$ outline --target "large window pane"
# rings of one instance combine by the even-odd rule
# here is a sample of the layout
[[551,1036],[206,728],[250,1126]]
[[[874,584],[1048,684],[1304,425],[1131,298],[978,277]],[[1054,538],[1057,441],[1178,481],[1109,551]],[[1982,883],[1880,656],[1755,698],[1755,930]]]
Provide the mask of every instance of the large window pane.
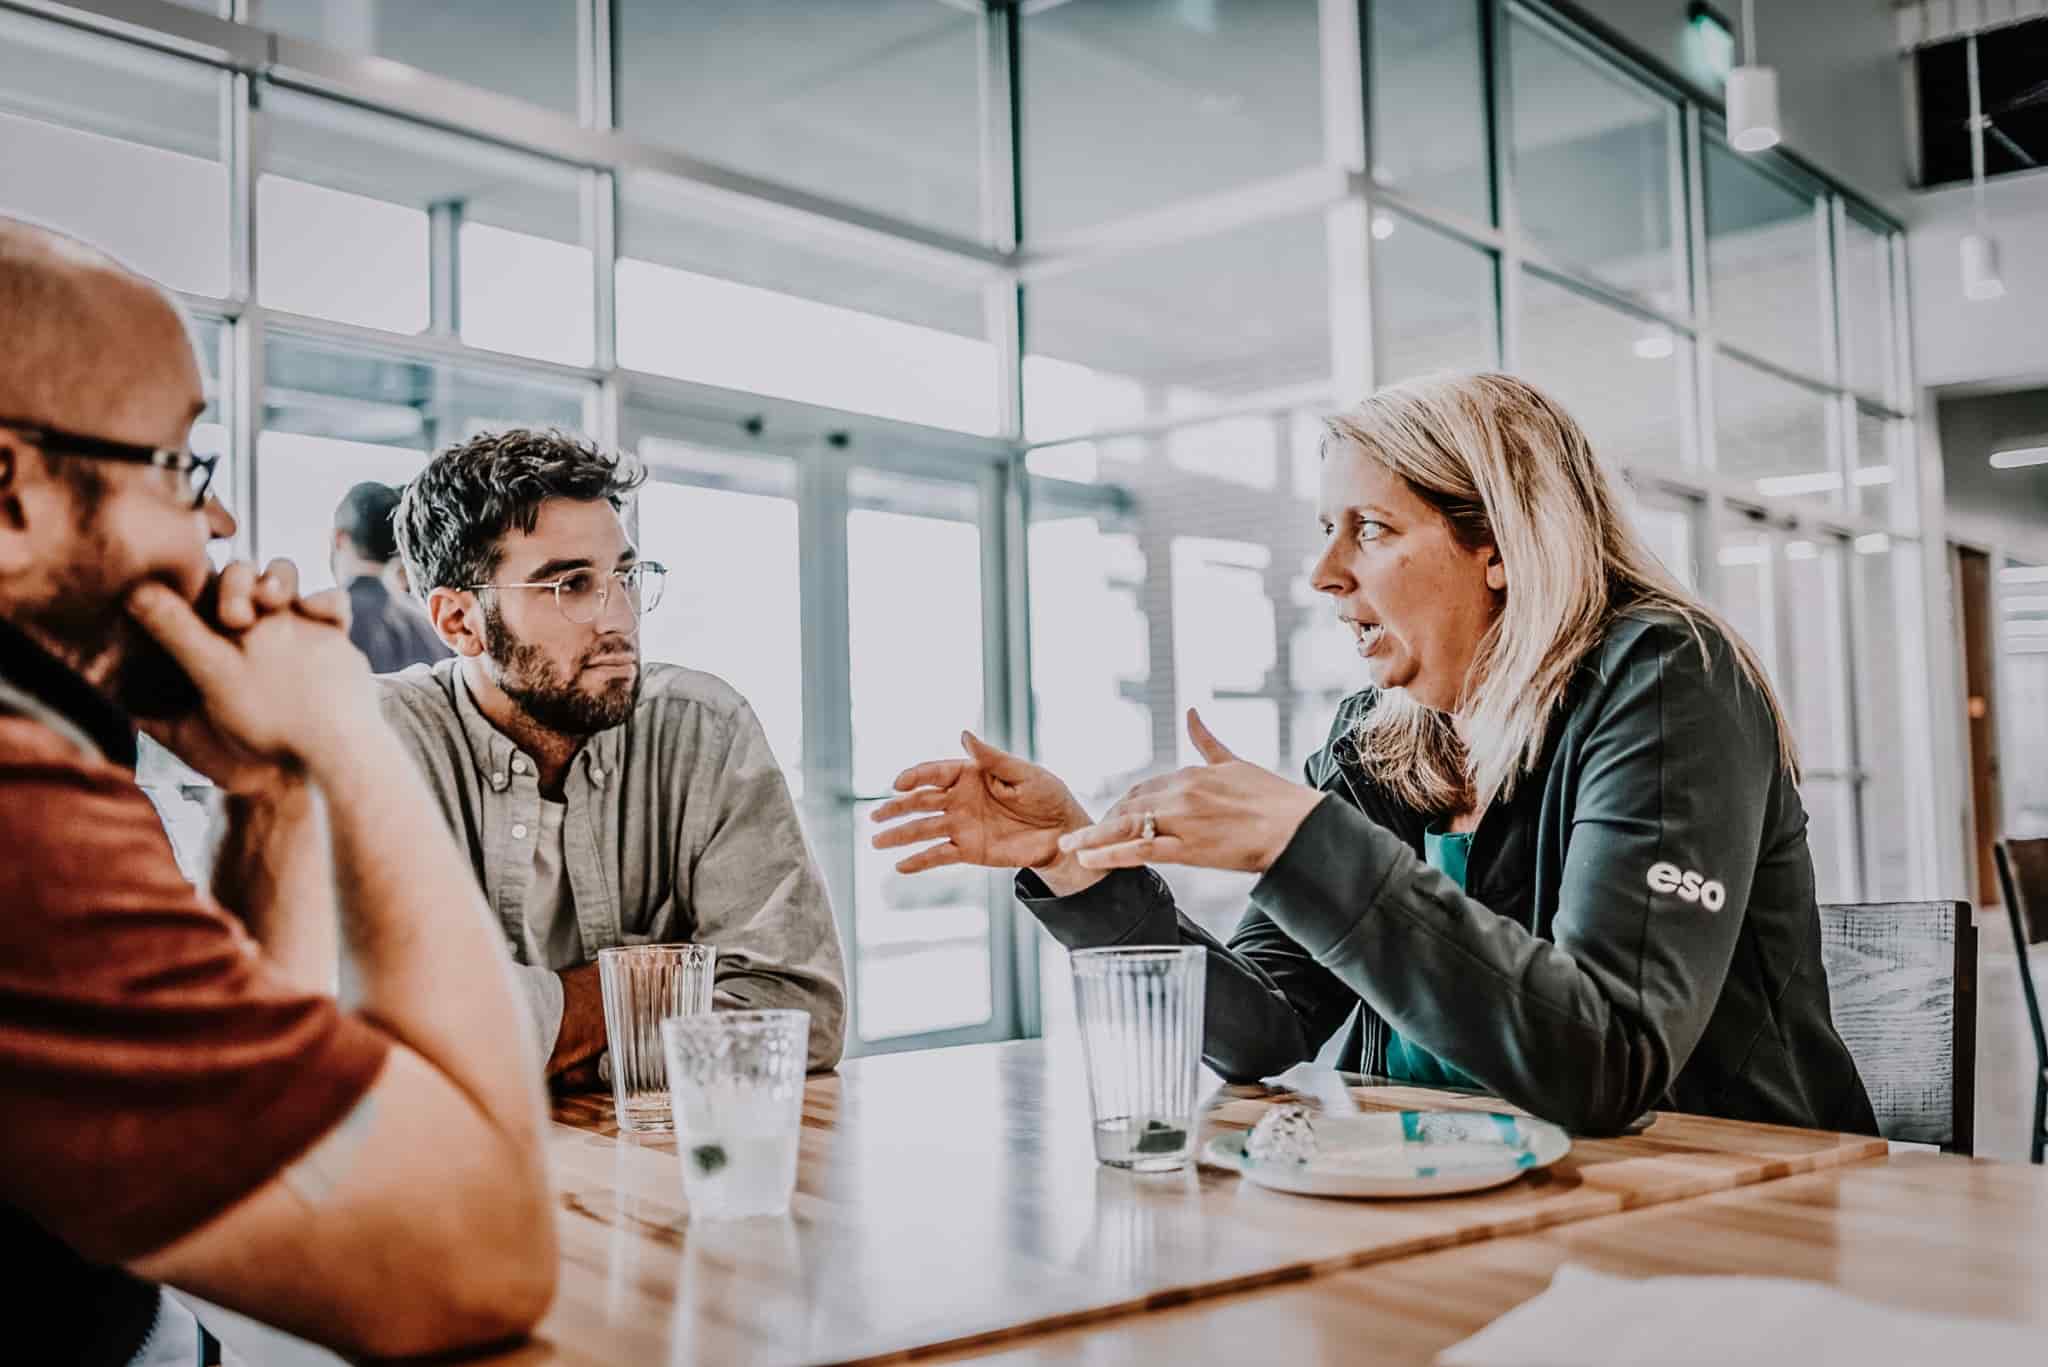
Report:
[[1873,397],[1888,398],[1894,382],[1895,335],[1890,244],[1888,235],[1851,214],[1846,220],[1846,231],[1839,248],[1840,301],[1843,377],[1850,386]]
[[1631,518],[1637,531],[1666,569],[1687,589],[1697,591],[1699,582],[1698,541],[1699,506],[1694,500],[1670,494],[1659,488],[1631,495]]
[[1723,355],[1715,361],[1716,456],[1720,472],[1749,485],[1767,499],[1802,498],[1834,504],[1842,481],[1829,456],[1827,401],[1815,392]]
[[854,260],[772,234],[758,224],[709,209],[677,181],[636,174],[623,181],[620,261],[617,270],[618,359],[628,368],[969,432],[992,433],[997,429],[997,357],[986,339],[980,291],[971,284],[928,280],[871,260]]
[[586,391],[508,373],[391,357],[273,333],[266,347],[265,426],[258,439],[254,541],[260,558],[293,558],[311,587],[328,583],[334,509],[347,489],[362,479],[402,483],[418,472],[432,451],[481,432],[515,426],[544,426],[575,430],[584,426]]
[[1403,193],[1481,221],[1493,221],[1491,161],[1487,136],[1480,6],[1472,0],[1377,0],[1368,7],[1373,177]]
[[1027,290],[1026,432],[1033,440],[1045,440],[1248,401],[1254,397],[1327,387],[1330,374],[1330,308],[1325,221],[1320,215],[1250,225],[1225,234],[1093,264],[1048,278]]
[[[918,759],[957,753],[961,728],[980,729],[984,698],[980,544],[976,487],[855,470],[848,481],[852,504],[847,526],[854,786],[862,794],[886,793],[896,773]],[[872,850],[868,802],[854,806],[856,965],[859,1033],[866,1041],[979,1023],[990,1017],[989,879],[980,869],[959,865],[912,876],[893,871],[900,852]],[[918,584],[919,611],[903,612],[904,585]],[[905,687],[907,662],[914,662],[916,687]]]
[[455,231],[449,268],[456,270],[460,338],[471,345],[571,364],[589,364],[594,354],[592,261],[582,241],[579,173],[535,158],[292,92],[270,91],[265,100],[271,129],[269,166],[258,187],[260,295],[270,307],[406,334],[423,332],[438,322],[432,315],[433,254],[430,246],[436,215]]
[[1432,371],[1491,369],[1498,365],[1495,268],[1491,254],[1456,241],[1391,211],[1379,210],[1374,219],[1373,278],[1379,326],[1379,344],[1374,358],[1380,384]]
[[1028,11],[1021,27],[1022,182],[1025,231],[1032,238],[1069,232],[1317,164],[1323,159],[1323,112],[1317,0],[1209,0],[1168,6],[1143,0],[1092,0]]
[[[1284,473],[1270,483],[1236,478],[1232,466],[1187,460],[1170,433],[1101,441],[1100,481],[1116,486],[1114,498],[1042,484],[1033,497],[1029,576],[1038,753],[1098,815],[1137,781],[1194,759],[1181,713],[1191,704],[1237,753],[1292,775],[1326,738],[1337,702],[1367,682],[1351,640],[1306,576],[1321,542],[1314,511],[1319,423],[1307,412],[1284,416],[1204,425],[1241,432],[1246,449],[1287,452]],[[1200,924],[1225,935],[1244,913],[1250,877],[1173,868],[1164,870],[1183,909]],[[1053,1029],[1069,1012],[1063,952],[1041,943],[1045,1019]]]
[[[1903,755],[1908,739],[1900,690],[1909,635],[1899,632],[1896,625],[1908,615],[1898,596],[1893,559],[1908,567],[1917,551],[1910,543],[1894,543],[1881,533],[1857,539],[1851,561],[1857,595],[1855,696],[1864,830],[1864,886],[1860,895],[1869,900],[1895,900],[1913,895],[1910,844],[1911,823],[1924,819],[1921,802],[1907,796]],[[2044,803],[2043,817],[2048,820],[2048,803]],[[2048,705],[2037,715],[2048,716]]]
[[980,50],[976,15],[941,0],[865,0],[856,6],[827,0],[621,0],[614,7],[618,99],[622,126],[639,137],[680,147],[692,156],[972,237],[980,235]]
[[1770,533],[1745,522],[1725,533],[1716,549],[1716,605],[1731,628],[1754,650],[1771,674],[1773,683],[1782,694],[1782,672],[1776,657],[1776,621],[1784,606],[1777,592],[1779,568],[1774,559],[1775,543]]
[[776,457],[731,455],[648,437],[639,443],[639,454],[654,476],[637,495],[640,553],[668,567],[668,586],[658,607],[643,619],[641,642],[644,657],[709,672],[727,681],[747,699],[763,726],[775,758],[796,796],[803,794],[803,673],[799,526],[794,463]]
[[1622,311],[1529,272],[1523,279],[1520,373],[1561,402],[1588,433],[1596,454],[1609,463],[1677,465],[1681,460],[1684,444],[1680,399],[1691,343],[1662,324]]
[[1673,168],[1678,131],[1677,108],[1517,18],[1511,22],[1514,194],[1519,227],[1547,253],[1668,311],[1683,312],[1687,304],[1676,253],[1678,197]]
[[1753,162],[1711,139],[1705,146],[1705,183],[1709,273],[1714,326],[1722,337],[1765,358],[1818,378],[1826,373],[1821,316],[1828,303],[1821,258],[1823,204],[1812,195],[1791,188]]
[[1847,611],[1843,573],[1846,546],[1836,537],[1790,540],[1785,546],[1783,605],[1790,615],[1790,708],[1794,734],[1806,769],[1843,769],[1848,763],[1843,626]]
[[1998,721],[2006,734],[2002,743],[2008,762],[2001,767],[2009,829],[2015,835],[2048,835],[2048,569],[2011,559],[2001,571],[1998,596],[2001,607],[2002,698]]
[[578,109],[578,0],[435,0],[431,5],[412,0],[262,0],[259,20],[265,27],[357,54],[380,57],[522,99],[574,117]]
[[1903,439],[1903,425],[1860,410],[1856,419],[1855,470],[1853,476],[1856,506],[1865,515],[1889,522],[1894,507],[1893,486],[1895,478],[1890,445],[1894,439]]
[[1854,854],[1852,796],[1848,781],[1823,777],[1800,784],[1800,795],[1808,817],[1808,842],[1813,863],[1817,901],[1824,903],[1839,903],[1858,900]]
[[228,192],[220,125],[222,74],[208,68],[8,12],[0,12],[0,199],[0,213],[35,221],[77,235],[169,287],[217,297],[228,293]]

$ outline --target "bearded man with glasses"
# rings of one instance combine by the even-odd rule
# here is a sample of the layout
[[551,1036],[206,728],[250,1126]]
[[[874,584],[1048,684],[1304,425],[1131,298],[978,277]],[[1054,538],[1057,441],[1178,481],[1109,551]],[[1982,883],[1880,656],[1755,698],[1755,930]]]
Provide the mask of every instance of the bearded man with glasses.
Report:
[[845,968],[824,881],[804,839],[789,790],[751,707],[731,686],[705,672],[640,659],[639,621],[663,596],[665,569],[639,556],[621,514],[644,475],[637,463],[558,432],[514,430],[480,436],[440,453],[407,488],[394,523],[408,578],[454,658],[379,679],[386,717],[414,755],[497,915],[546,1053],[546,1073],[560,1085],[596,1085],[606,1032],[595,955],[611,945],[690,941],[716,948],[715,1004],[721,1009],[799,1008],[811,1012],[810,1067],[831,1068],[842,1053]]

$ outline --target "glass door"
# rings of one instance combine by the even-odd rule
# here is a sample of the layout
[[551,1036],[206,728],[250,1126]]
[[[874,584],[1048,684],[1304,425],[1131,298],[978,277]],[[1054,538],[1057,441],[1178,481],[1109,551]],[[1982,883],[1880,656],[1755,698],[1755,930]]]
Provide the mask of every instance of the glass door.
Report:
[[994,902],[986,870],[959,864],[906,876],[892,868],[905,852],[872,850],[868,812],[910,763],[960,754],[960,731],[988,735],[987,614],[981,487],[969,482],[856,467],[847,476],[846,574],[853,791],[854,867],[852,970],[858,985],[858,1033],[867,1045],[941,1032],[988,1032],[995,1018]]
[[902,770],[921,760],[959,754],[959,732],[971,728],[1003,744],[1007,665],[1002,544],[1004,469],[979,452],[941,453],[892,447],[887,434],[797,429],[780,441],[754,433],[749,424],[632,405],[621,414],[624,442],[651,470],[636,507],[640,548],[670,568],[668,595],[643,628],[646,657],[703,670],[730,682],[754,707],[797,801],[808,840],[831,889],[849,973],[848,1054],[1007,1038],[1018,1033],[1008,877],[960,865],[906,877],[892,868],[904,852],[872,850],[869,814]]

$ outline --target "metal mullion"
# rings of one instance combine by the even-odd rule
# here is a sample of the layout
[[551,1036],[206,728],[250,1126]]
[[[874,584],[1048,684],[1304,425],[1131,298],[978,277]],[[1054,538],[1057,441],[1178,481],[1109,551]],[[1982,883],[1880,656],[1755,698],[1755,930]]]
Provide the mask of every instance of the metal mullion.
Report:
[[583,235],[591,256],[591,286],[593,293],[593,368],[610,376],[617,368],[617,320],[616,269],[619,245],[619,205],[617,179],[612,172],[593,170],[581,173],[579,186]]
[[395,334],[356,324],[254,306],[244,314],[290,333],[339,344],[398,360],[443,362],[462,367],[521,374],[561,382],[593,385],[608,377],[594,367],[566,365],[562,363],[479,348],[454,339],[426,334]]
[[[1713,470],[1717,462],[1712,415],[1712,316],[1704,202],[1704,134],[1699,109],[1688,102],[1683,107],[1681,126],[1683,180],[1680,187],[1680,209],[1684,246],[1686,309],[1697,328],[1687,352],[1687,362],[1678,376],[1682,463],[1694,469]],[[1713,532],[1726,508],[1710,508],[1709,531]]]
[[1520,370],[1523,326],[1523,276],[1525,252],[1514,185],[1513,130],[1513,78],[1509,52],[1510,10],[1505,0],[1481,0],[1482,57],[1487,77],[1484,83],[1495,214],[1502,237],[1496,272],[1496,319],[1498,330],[1498,352],[1503,371]]
[[613,0],[577,0],[578,41],[578,117],[584,127],[596,129],[610,129],[617,126],[617,107],[614,79],[615,65]]
[[243,72],[224,73],[231,247],[230,293],[240,306],[227,328],[227,356],[222,408],[227,417],[233,474],[230,493],[240,514],[234,544],[236,554],[255,561],[261,548],[256,515],[259,474],[257,468],[265,384],[265,321],[257,304],[260,288],[257,188],[267,154],[267,122],[259,107],[260,90],[253,78]]
[[[1010,460],[1002,515],[1006,531],[1004,578],[1009,645],[1010,731],[1011,748],[1036,758],[1039,754],[1032,652],[1029,539],[1035,496],[1025,454],[1019,450]],[[1012,976],[1015,983],[1016,1033],[1026,1038],[1043,1034],[1043,1009],[1040,995],[1039,938],[1035,917],[1016,915],[1011,911]],[[1013,887],[1006,878],[1002,897],[1013,900]]]
[[1378,293],[1373,287],[1372,195],[1369,174],[1370,121],[1366,75],[1368,33],[1360,0],[1320,0],[1318,7],[1321,99],[1325,161],[1346,172],[1347,197],[1323,209],[1327,292],[1330,302],[1328,371],[1332,390],[1346,398],[1371,393],[1377,379],[1376,355],[1381,336]]
[[1513,249],[1523,269],[1545,280],[1614,310],[1627,313],[1639,320],[1658,323],[1687,338],[1705,337],[1706,329],[1682,313],[1664,309],[1542,252],[1518,243]]
[[846,1031],[849,1053],[860,1046],[856,896],[857,872],[853,842],[853,754],[850,669],[847,463],[840,448],[814,443],[798,462],[799,573],[802,682],[804,795],[801,804],[832,894],[831,900],[847,962]]
[[[1023,529],[1011,521],[1012,467],[985,466],[978,481],[981,576],[984,734],[1001,738],[1002,746],[1018,753],[1021,718],[1016,713],[1014,648],[1019,643],[1012,616],[1011,569],[1021,558],[1013,542]],[[989,1025],[999,1039],[1022,1036],[1026,985],[1021,974],[1012,876],[992,869],[984,875],[991,1002]]]
[[[984,8],[978,20],[983,239],[1007,255],[1015,252],[1023,230],[1017,33],[1017,15],[1013,5]],[[1023,439],[1025,397],[1022,380],[1024,315],[1018,275],[1007,268],[982,286],[984,329],[991,346],[991,363],[996,367],[997,429],[999,435],[1014,442]]]
[[1824,381],[1801,373],[1737,344],[1721,339],[1718,334],[1714,336],[1714,345],[1721,353],[1748,366],[1803,389],[1818,398],[1831,398],[1842,391]]
[[1507,248],[1507,235],[1500,229],[1454,211],[1435,206],[1393,188],[1370,181],[1364,191],[1376,210],[1386,210],[1439,234],[1474,248],[1499,253]]
[[621,367],[614,375],[624,392],[626,410],[644,410],[665,420],[729,434],[742,419],[759,419],[767,436],[755,438],[753,444],[782,444],[792,451],[835,432],[847,434],[853,442],[913,463],[919,468],[942,468],[957,477],[964,461],[984,464],[1005,462],[1017,447],[1007,440],[824,407],[792,399],[725,388]]
[[1855,550],[1851,544],[1839,538],[1824,538],[1816,547],[1822,552],[1824,593],[1833,616],[1836,647],[1828,689],[1836,705],[1832,719],[1836,749],[1848,771],[1850,853],[1841,859],[1848,876],[1849,900],[1864,900],[1865,870],[1861,778],[1863,766],[1854,692],[1856,639],[1850,601],[1849,569]]
[[258,70],[269,57],[269,35],[248,25],[163,0],[69,0],[61,5],[40,0],[0,0],[0,8],[19,11],[75,29],[117,39],[150,50],[240,70]]
[[1322,164],[1253,183],[1179,201],[1087,229],[1031,243],[1013,254],[1020,279],[1032,283],[1078,271],[1104,261],[1192,241],[1204,240],[1258,224],[1297,219],[1341,203],[1353,195],[1355,177],[1341,168]]

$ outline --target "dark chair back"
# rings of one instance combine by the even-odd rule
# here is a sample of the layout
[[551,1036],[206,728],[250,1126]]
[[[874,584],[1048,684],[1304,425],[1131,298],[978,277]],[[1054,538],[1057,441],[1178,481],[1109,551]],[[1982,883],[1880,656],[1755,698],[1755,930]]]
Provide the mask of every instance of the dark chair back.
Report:
[[1872,1101],[1881,1134],[1889,1139],[1938,1144],[1964,1155],[1972,1152],[1976,1047],[1977,935],[1970,907],[1962,902],[1939,901],[1824,905],[1820,910],[1824,962],[1834,1022],[1850,1051]]
[[2028,952],[2030,947],[2048,942],[2048,837],[2000,840],[1994,847],[1998,876],[2012,931],[2017,967],[2032,1030],[2038,1071],[2030,1149],[2031,1160],[2038,1164],[2048,1155],[2048,1028],[2044,1028],[2043,1009]]

